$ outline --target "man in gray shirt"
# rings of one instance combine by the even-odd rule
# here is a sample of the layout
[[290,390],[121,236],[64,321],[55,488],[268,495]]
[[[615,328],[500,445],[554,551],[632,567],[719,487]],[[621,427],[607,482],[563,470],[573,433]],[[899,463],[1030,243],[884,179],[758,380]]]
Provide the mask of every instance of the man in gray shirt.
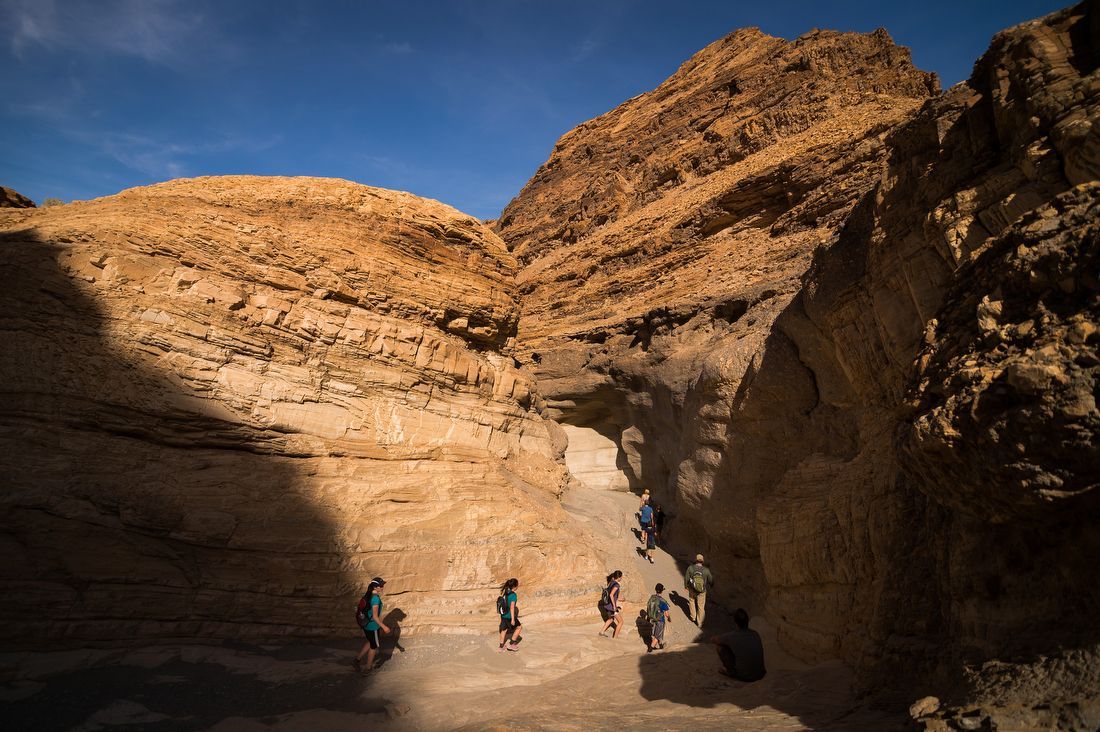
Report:
[[711,637],[711,642],[718,646],[717,652],[724,666],[721,672],[738,680],[748,682],[758,681],[764,677],[766,673],[762,643],[758,633],[748,628],[748,615],[744,609],[738,608],[734,614],[734,620],[737,627],[731,632],[718,636]]

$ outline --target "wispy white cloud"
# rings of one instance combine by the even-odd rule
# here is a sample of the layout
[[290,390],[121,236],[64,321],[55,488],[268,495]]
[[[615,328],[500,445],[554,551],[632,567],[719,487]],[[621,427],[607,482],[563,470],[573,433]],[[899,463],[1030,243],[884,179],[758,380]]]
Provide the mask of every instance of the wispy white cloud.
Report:
[[412,54],[414,50],[412,45],[407,42],[397,42],[392,41],[383,43],[380,47],[383,52],[390,55],[408,55]]
[[207,30],[204,17],[179,0],[103,0],[99,2],[76,2],[59,4],[51,0],[5,0],[0,6],[0,32],[11,52],[17,59],[25,60],[36,47],[52,52],[85,53],[109,53],[140,58],[150,62],[171,66],[179,66],[186,62],[194,40]]
[[577,63],[585,60],[594,54],[602,45],[594,36],[589,35],[574,49],[570,57],[573,62]]
[[280,137],[271,137],[257,140],[228,136],[199,142],[164,140],[144,135],[128,133],[108,133],[89,131],[66,130],[62,133],[67,137],[82,143],[113,159],[128,169],[142,173],[156,180],[172,179],[192,175],[197,159],[210,155],[233,152],[260,152],[281,143]]

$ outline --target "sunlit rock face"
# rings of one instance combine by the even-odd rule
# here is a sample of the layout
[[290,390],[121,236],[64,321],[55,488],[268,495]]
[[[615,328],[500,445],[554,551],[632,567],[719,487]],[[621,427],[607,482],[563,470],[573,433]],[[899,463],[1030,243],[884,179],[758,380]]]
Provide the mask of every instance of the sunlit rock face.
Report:
[[[670,536],[684,556],[705,551],[722,579],[719,595],[768,614],[785,646],[805,658],[844,657],[875,683],[917,676],[998,704],[1085,698],[1096,688],[1097,549],[1096,360],[1098,303],[1096,219],[1100,37],[1099,5],[1089,3],[998,34],[969,81],[942,94],[883,33],[861,35],[816,32],[790,42],[743,30],[699,52],[663,85],[570,132],[496,225],[523,265],[519,358],[535,372],[550,415],[569,424],[592,424],[600,413],[605,434],[617,433],[632,483],[650,486],[672,516]],[[994,658],[1032,662],[1046,654],[1051,667],[1014,686],[981,665]],[[955,685],[964,668],[979,670],[968,685]]]
[[407,613],[406,627],[492,628],[494,587],[512,575],[523,579],[529,613],[560,617],[588,604],[589,578],[602,576],[596,553],[558,504],[565,478],[560,433],[533,410],[531,377],[518,370],[510,354],[518,315],[512,255],[481,222],[433,201],[329,179],[230,177],[175,181],[84,203],[0,213],[0,371],[0,472],[3,484],[3,635],[6,647],[126,640],[344,634],[353,628],[353,604],[371,576],[385,576],[391,604]]

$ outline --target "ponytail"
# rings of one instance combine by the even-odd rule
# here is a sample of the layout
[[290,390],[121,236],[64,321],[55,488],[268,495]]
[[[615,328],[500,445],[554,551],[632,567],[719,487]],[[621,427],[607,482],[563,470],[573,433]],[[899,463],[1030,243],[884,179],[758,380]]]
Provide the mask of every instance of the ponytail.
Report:
[[613,581],[620,579],[623,575],[622,570],[616,570],[607,576],[606,582],[609,586]]
[[507,595],[511,591],[518,587],[519,583],[518,579],[514,578],[509,578],[501,587],[501,595]]

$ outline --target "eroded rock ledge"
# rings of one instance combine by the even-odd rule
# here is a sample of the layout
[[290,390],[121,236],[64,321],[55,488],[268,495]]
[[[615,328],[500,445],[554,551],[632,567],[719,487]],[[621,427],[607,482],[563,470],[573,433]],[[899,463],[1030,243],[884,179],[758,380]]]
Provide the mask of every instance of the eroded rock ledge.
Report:
[[470,614],[489,616],[494,583],[514,574],[528,579],[529,612],[560,616],[587,603],[588,578],[601,576],[596,553],[556,500],[565,480],[557,434],[531,407],[532,378],[517,369],[510,354],[518,315],[512,257],[498,238],[476,220],[435,202],[331,179],[227,177],[174,181],[84,203],[0,214],[0,340],[3,344],[0,473],[3,484],[3,636],[7,648],[170,637],[205,638],[346,634],[358,594],[370,576],[382,573],[410,628],[467,625]]

